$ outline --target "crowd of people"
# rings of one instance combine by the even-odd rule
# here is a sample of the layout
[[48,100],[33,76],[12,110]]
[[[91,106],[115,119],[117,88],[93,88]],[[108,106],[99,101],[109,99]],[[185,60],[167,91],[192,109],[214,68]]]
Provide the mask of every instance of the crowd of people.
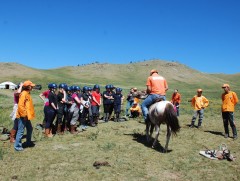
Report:
[[[44,117],[42,125],[46,137],[49,138],[53,136],[53,134],[64,134],[64,132],[68,131],[72,134],[77,134],[81,131],[87,130],[88,126],[97,127],[100,116],[100,107],[103,103],[103,121],[108,122],[114,113],[113,120],[116,122],[120,121],[121,107],[123,103],[124,97],[122,93],[122,89],[114,86],[110,84],[105,86],[105,90],[101,93],[100,90],[100,86],[97,84],[92,87],[84,86],[81,90],[79,86],[69,86],[64,83],[58,85],[54,83],[50,83],[47,90],[41,93],[39,96],[44,102],[44,110],[43,108]],[[26,146],[32,146],[31,138],[33,129],[30,121],[34,119],[35,115],[33,103],[30,93],[35,85],[29,80],[19,84],[14,93],[14,105],[11,117],[14,122],[14,126],[10,132],[10,142],[13,142],[15,150],[19,151],[23,150],[21,141],[25,127],[27,128]],[[148,112],[148,108],[158,99],[165,101],[166,99],[166,93],[168,90],[168,85],[166,79],[158,74],[158,70],[152,69],[146,83],[147,88],[145,94],[147,95],[140,106],[140,99],[141,97],[137,88],[131,88],[129,93],[126,97],[127,102],[126,106],[125,115],[134,118],[138,117],[142,115],[145,122],[149,121]],[[225,133],[225,138],[229,137],[228,123],[232,129],[234,139],[237,139],[237,134],[236,125],[234,119],[234,106],[238,103],[238,98],[235,92],[230,91],[230,87],[227,83],[222,86],[224,92],[222,95],[222,115]],[[195,127],[195,121],[199,115],[198,128],[201,127],[204,114],[204,110],[209,104],[208,99],[202,95],[202,89],[198,89],[197,94],[190,101],[194,109],[194,112],[190,126],[191,128]],[[181,101],[181,95],[176,88],[171,98],[171,102],[174,106],[177,117],[180,115],[179,108]]]

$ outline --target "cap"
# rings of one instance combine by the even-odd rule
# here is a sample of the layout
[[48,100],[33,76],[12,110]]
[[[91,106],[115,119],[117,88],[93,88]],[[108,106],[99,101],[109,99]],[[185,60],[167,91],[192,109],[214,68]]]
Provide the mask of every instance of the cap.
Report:
[[135,87],[132,89],[135,91],[137,91],[137,88]]
[[153,73],[157,73],[159,72],[155,69],[153,69],[150,71],[150,75],[152,75]]
[[202,92],[202,89],[197,89],[197,92]]
[[25,83],[24,81],[23,86],[27,87],[25,86],[30,86],[34,87],[36,85],[34,84],[29,80],[25,81]]
[[222,88],[229,87],[230,87],[229,84],[224,84],[223,83]]

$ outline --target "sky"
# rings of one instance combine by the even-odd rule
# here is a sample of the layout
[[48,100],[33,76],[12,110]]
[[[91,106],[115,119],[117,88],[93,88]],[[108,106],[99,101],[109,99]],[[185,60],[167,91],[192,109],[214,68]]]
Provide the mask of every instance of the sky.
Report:
[[87,64],[95,62],[104,63],[123,64],[153,59],[159,59],[169,61],[176,61],[199,71],[207,73],[224,73],[229,74],[240,73],[240,0],[0,0],[0,62],[15,62],[35,68],[42,69],[48,69],[66,66],[73,66]]

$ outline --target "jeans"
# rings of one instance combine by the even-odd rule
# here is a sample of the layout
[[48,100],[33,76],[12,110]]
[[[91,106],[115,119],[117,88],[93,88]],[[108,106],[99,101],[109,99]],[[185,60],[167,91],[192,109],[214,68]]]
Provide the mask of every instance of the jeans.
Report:
[[166,97],[161,95],[155,94],[149,94],[147,98],[143,101],[141,107],[143,115],[145,122],[147,121],[148,113],[148,108],[153,104],[156,99],[160,99],[160,98],[164,100],[165,102],[166,98]]
[[234,120],[234,113],[232,112],[222,112],[223,124],[224,124],[225,134],[229,135],[228,123],[229,125],[229,122],[232,129],[233,135],[233,136],[237,136],[237,132]]
[[194,114],[192,118],[192,125],[194,125],[194,123],[198,115],[199,115],[198,126],[201,126],[204,115],[204,109],[199,109],[201,110],[194,110]]
[[15,150],[17,150],[18,151],[24,149],[22,148],[22,144],[21,140],[24,133],[24,130],[26,126],[27,133],[26,140],[26,144],[29,145],[31,144],[31,139],[33,128],[30,120],[24,120],[24,118],[19,118],[18,121],[18,128],[16,136],[16,139],[14,145]]

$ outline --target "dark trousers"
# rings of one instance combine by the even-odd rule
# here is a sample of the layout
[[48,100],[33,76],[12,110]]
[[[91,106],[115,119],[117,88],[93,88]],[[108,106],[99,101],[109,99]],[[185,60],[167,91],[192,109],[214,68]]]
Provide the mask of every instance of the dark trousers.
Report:
[[53,108],[48,107],[46,111],[46,122],[45,127],[46,129],[53,128],[53,122],[56,116],[55,110],[51,109]]
[[237,132],[236,127],[234,120],[234,113],[232,112],[222,112],[223,123],[224,125],[225,134],[229,135],[229,130],[228,126],[230,122],[231,129],[232,127],[233,136],[237,136]]
[[100,116],[99,115],[99,106],[96,106],[92,105],[91,107],[93,116],[96,117]]
[[116,113],[120,113],[121,111],[121,104],[114,104],[114,111],[115,115]]
[[80,119],[81,125],[86,125],[87,123],[86,119],[87,117],[88,116],[90,124],[91,124],[93,123],[93,119],[91,114],[89,114],[89,108],[86,108],[84,107],[82,112],[81,115]]
[[63,122],[64,110],[64,106],[59,106],[58,112],[57,115],[57,124],[62,124]]

